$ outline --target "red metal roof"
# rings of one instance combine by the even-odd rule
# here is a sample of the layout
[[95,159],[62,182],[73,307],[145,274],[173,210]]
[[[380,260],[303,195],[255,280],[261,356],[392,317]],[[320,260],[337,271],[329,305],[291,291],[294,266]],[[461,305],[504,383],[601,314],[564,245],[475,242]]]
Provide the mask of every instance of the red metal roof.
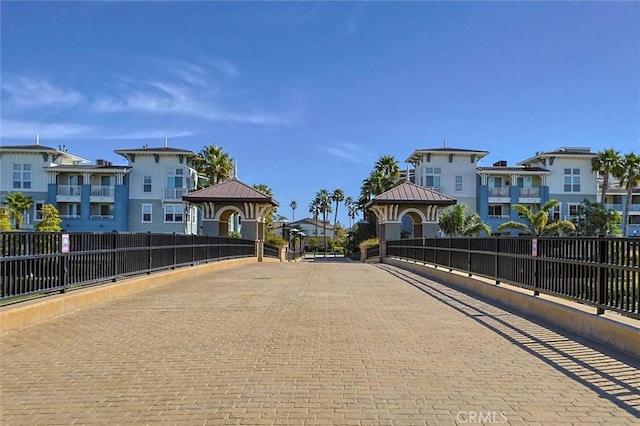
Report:
[[270,203],[278,207],[279,203],[271,197],[240,181],[235,178],[194,192],[183,196],[183,200],[191,202],[202,202],[209,201],[213,202],[222,201],[246,201]]
[[376,196],[371,203],[374,204],[384,204],[388,203],[399,204],[424,204],[447,205],[452,205],[457,203],[456,199],[432,190],[420,186],[409,182],[405,182],[387,191]]

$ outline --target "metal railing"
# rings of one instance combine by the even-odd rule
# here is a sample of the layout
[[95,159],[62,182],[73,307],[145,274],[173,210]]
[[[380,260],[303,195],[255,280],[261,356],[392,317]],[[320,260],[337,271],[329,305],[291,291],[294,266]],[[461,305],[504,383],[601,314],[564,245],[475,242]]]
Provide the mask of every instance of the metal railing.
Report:
[[164,194],[163,198],[166,199],[181,199],[183,195],[186,195],[188,191],[187,188],[164,188]]
[[58,185],[56,191],[56,196],[71,197],[81,197],[81,186],[79,185]]
[[495,188],[490,188],[489,190],[488,197],[509,198],[510,196],[510,188],[508,187],[493,187]]
[[90,189],[90,195],[93,197],[102,197],[113,198],[115,195],[115,187],[111,186],[102,186],[92,185]]
[[596,307],[599,314],[611,310],[640,320],[640,238],[494,237],[482,238],[440,238],[406,239],[387,242],[386,256],[412,260],[467,272],[470,276],[475,275],[533,290],[534,294],[543,293],[557,296]]
[[279,248],[275,245],[268,244],[264,244],[263,247],[263,256],[265,257],[269,257],[278,258],[279,256]]
[[375,245],[366,248],[366,258],[369,259],[371,258],[380,256],[380,247],[379,245]]
[[540,188],[538,187],[533,187],[531,188],[519,188],[519,197],[522,198],[540,198]]
[[63,292],[71,288],[113,281],[122,277],[225,259],[256,256],[254,241],[234,238],[173,234],[129,233],[35,233],[9,232],[0,234],[0,300],[8,300],[30,295]]

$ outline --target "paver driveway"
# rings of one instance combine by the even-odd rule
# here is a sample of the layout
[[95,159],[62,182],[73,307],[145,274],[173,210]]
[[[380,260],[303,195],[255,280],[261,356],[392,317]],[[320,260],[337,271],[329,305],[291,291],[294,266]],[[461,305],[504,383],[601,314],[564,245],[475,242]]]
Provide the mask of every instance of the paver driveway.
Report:
[[640,420],[640,371],[637,361],[613,357],[437,283],[390,266],[318,261],[314,262],[257,264],[216,273],[196,282],[181,281],[102,304],[1,337],[1,424],[177,423],[192,424],[385,424],[403,425],[496,423],[511,424],[631,424]]

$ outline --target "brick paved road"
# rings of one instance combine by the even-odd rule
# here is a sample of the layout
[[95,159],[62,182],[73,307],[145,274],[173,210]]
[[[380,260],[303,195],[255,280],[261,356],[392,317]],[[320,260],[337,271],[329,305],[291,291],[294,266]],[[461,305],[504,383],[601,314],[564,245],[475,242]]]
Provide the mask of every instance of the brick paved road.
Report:
[[198,424],[390,424],[397,425],[498,423],[521,424],[631,424],[640,420],[640,372],[638,362],[607,355],[509,313],[477,301],[434,282],[391,267],[349,263],[312,262],[256,264],[211,275],[206,281],[174,283],[103,304],[1,337],[1,424],[171,423]]

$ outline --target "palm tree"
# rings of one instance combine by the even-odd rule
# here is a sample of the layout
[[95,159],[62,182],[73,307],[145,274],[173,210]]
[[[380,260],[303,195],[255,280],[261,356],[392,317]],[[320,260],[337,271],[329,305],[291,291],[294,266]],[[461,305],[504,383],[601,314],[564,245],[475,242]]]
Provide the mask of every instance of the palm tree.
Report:
[[592,171],[597,172],[603,175],[603,185],[601,193],[601,203],[604,204],[606,199],[606,194],[609,187],[609,179],[614,170],[619,166],[622,160],[619,151],[609,148],[601,152],[597,152],[597,156],[592,159]]
[[375,164],[375,170],[379,170],[385,175],[394,183],[400,176],[400,171],[398,163],[393,156],[385,155],[386,156],[381,156]]
[[23,223],[25,210],[26,211],[33,206],[33,198],[26,196],[20,192],[16,192],[10,193],[5,197],[6,202],[9,207],[10,216],[15,220],[16,229],[20,229]]
[[253,185],[253,188],[266,195],[270,197],[273,197],[273,192],[271,188],[266,184],[262,183],[258,184]]
[[314,199],[309,205],[309,213],[312,213],[315,224],[315,236],[317,239],[318,233],[318,216],[320,212],[320,210],[319,205],[317,199]]
[[576,230],[575,226],[572,222],[564,220],[549,222],[550,215],[549,212],[559,205],[559,201],[554,199],[546,202],[536,214],[532,213],[526,206],[517,204],[512,207],[522,216],[526,223],[511,221],[505,222],[498,226],[497,230],[501,232],[507,229],[512,229],[536,236],[540,236],[552,234],[556,234],[562,232],[568,233]]
[[476,236],[483,232],[489,235],[491,234],[491,227],[481,221],[479,214],[477,212],[469,213],[466,204],[457,204],[445,210],[440,214],[439,221],[439,227],[445,234],[452,237],[463,236]]
[[233,160],[228,153],[223,152],[223,148],[213,145],[205,146],[200,152],[195,160],[196,167],[199,173],[207,177],[210,185],[222,182],[232,177],[233,173]]
[[295,210],[297,207],[297,203],[294,199],[292,202],[291,200],[290,206],[292,210],[292,222],[295,222]]
[[357,206],[356,208],[353,198],[349,196],[345,198],[344,203],[348,211],[348,215],[350,219],[349,224],[349,228],[351,228],[353,224],[354,223],[352,223],[355,218],[356,210]]
[[344,201],[345,197],[344,193],[341,189],[337,189],[331,194],[331,198],[336,204],[336,208],[334,214],[334,228],[337,222],[338,211],[338,207],[340,202]]
[[325,256],[327,247],[326,242],[326,230],[327,214],[331,212],[331,195],[326,189],[322,189],[316,193],[315,200],[317,201],[318,207],[323,216],[323,231],[324,237],[323,237]]
[[631,153],[625,155],[621,162],[613,171],[613,175],[618,179],[620,186],[624,186],[627,191],[627,196],[625,206],[623,224],[623,236],[627,236],[629,221],[629,214],[631,206],[632,197],[634,188],[640,185],[640,155],[631,152]]

